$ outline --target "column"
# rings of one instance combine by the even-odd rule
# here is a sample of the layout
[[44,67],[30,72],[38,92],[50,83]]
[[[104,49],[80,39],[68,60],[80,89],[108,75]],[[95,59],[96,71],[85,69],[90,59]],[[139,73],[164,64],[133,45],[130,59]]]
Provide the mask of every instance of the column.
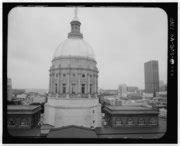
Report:
[[52,94],[54,94],[54,73],[52,73],[52,83],[51,81],[52,85]]
[[81,73],[78,73],[78,86],[77,84],[78,90],[78,96],[82,95],[81,94],[81,82],[80,84],[81,77]]
[[96,95],[96,76],[94,75],[93,74],[94,78],[94,92]]
[[90,86],[90,79],[89,81],[90,76],[91,75],[87,74],[87,81],[88,79],[87,84],[87,92],[89,95],[90,92],[90,88],[89,90]]
[[57,88],[57,94],[59,95],[59,72],[55,73],[58,75],[56,78]]
[[70,73],[68,71],[67,76],[67,88],[66,86],[67,89],[66,94],[66,98],[69,98],[69,94],[70,90],[69,91],[70,87]]
[[91,98],[90,89],[90,74],[88,74],[88,82],[87,85],[88,83],[87,89],[88,87],[88,98]]
[[59,94],[63,93],[62,92],[61,87],[61,70],[59,73],[59,84],[58,82],[59,86]]

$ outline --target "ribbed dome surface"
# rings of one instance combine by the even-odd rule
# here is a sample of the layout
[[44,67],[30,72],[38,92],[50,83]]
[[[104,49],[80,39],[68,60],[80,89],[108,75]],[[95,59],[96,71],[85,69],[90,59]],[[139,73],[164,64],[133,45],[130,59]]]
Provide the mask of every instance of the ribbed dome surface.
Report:
[[68,39],[67,39],[60,44],[55,51],[54,56],[53,54],[53,58],[63,56],[75,56],[90,58],[95,59],[94,53],[92,48],[91,47],[87,42],[82,39],[78,38],[70,38]]

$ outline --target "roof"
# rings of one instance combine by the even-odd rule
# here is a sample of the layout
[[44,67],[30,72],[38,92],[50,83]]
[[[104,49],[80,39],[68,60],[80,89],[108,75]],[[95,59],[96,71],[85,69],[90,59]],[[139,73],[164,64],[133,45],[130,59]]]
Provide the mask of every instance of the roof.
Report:
[[58,128],[52,128],[49,133],[47,137],[48,138],[97,138],[97,136],[94,130],[92,130],[92,129],[80,126],[79,126],[69,125],[71,126],[66,126]]
[[128,105],[114,106],[106,105],[104,110],[112,114],[143,114],[147,113],[152,114],[158,114],[158,110],[153,108],[144,106],[136,105]]
[[30,105],[9,105],[7,106],[8,110],[33,110],[39,106],[34,105],[28,106]]
[[88,58],[95,59],[95,56],[92,48],[87,42],[82,39],[76,38],[71,38],[67,39],[60,44],[55,51],[53,57],[54,58],[62,56],[68,56],[66,57],[70,56],[83,57]]
[[149,110],[150,108],[144,106],[130,105],[124,105],[120,106],[107,106],[109,109],[114,110]]
[[7,106],[8,114],[31,114],[37,112],[41,110],[41,106],[39,105],[9,105]]
[[101,127],[103,128],[96,128],[96,130],[95,130],[99,138],[106,138],[110,137],[115,138],[122,138],[126,137],[133,138],[139,138],[140,136],[146,138],[146,137],[151,138],[153,138],[156,134],[156,136],[160,135],[159,137],[164,134],[166,133],[167,125],[167,121],[161,118],[159,118],[159,125],[156,127],[118,127],[112,128],[112,127],[108,125],[104,126]]
[[8,133],[12,136],[17,137],[34,137],[38,136],[36,137],[40,136],[40,128],[38,127],[30,129],[8,129]]
[[53,128],[55,126],[48,124],[44,124],[41,126],[41,130],[45,130]]

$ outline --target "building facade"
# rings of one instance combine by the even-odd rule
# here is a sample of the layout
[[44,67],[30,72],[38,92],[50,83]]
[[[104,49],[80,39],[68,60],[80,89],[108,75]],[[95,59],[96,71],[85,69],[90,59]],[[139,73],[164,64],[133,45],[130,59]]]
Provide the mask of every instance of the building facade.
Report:
[[137,106],[128,105],[124,105],[122,106],[105,106],[104,110],[105,114],[105,119],[110,126],[113,127],[157,127],[158,125],[158,110],[156,109],[151,108],[147,107]]
[[127,98],[127,85],[125,84],[121,84],[123,85],[119,85],[118,90],[118,96],[121,98]]
[[56,50],[53,57],[52,61],[52,65],[49,71],[49,92],[48,101],[45,105],[45,115],[44,124],[48,124],[57,127],[72,125],[82,126],[90,128],[101,127],[101,106],[97,97],[98,85],[98,71],[94,54],[93,50],[89,44],[83,39],[83,35],[80,31],[81,24],[77,16],[77,9],[75,9],[75,16],[71,22],[71,31],[68,35],[68,38],[59,45]]
[[38,126],[38,124],[40,120],[40,116],[41,108],[40,106],[18,105],[8,105],[7,110],[8,114],[7,119],[7,125],[9,129],[30,129],[34,127]]
[[149,93],[153,93],[154,94],[159,91],[159,72],[158,61],[154,60],[152,61],[146,62],[144,65],[145,81],[145,92]]

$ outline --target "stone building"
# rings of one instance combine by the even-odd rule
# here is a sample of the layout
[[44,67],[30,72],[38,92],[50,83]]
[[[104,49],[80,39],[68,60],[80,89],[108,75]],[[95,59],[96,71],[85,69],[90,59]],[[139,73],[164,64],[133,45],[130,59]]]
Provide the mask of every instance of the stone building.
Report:
[[52,61],[52,65],[49,71],[49,92],[48,101],[45,107],[45,116],[44,123],[57,127],[72,125],[82,126],[91,128],[100,127],[101,125],[101,105],[100,105],[97,97],[98,85],[98,74],[97,63],[95,59],[94,53],[91,46],[83,39],[83,35],[80,31],[81,22],[79,20],[77,16],[77,9],[75,9],[75,16],[71,23],[71,31],[68,35],[68,38],[59,45],[56,50],[53,57]]
[[105,115],[105,119],[110,126],[113,127],[157,127],[159,122],[158,121],[158,113],[159,115],[158,109],[150,108],[150,107],[130,105],[114,106],[106,105],[104,109]]
[[8,105],[7,108],[7,123],[8,129],[30,129],[34,127],[38,126],[38,124],[40,120],[40,116],[41,108],[40,106],[36,106],[32,105],[31,106],[27,105]]

